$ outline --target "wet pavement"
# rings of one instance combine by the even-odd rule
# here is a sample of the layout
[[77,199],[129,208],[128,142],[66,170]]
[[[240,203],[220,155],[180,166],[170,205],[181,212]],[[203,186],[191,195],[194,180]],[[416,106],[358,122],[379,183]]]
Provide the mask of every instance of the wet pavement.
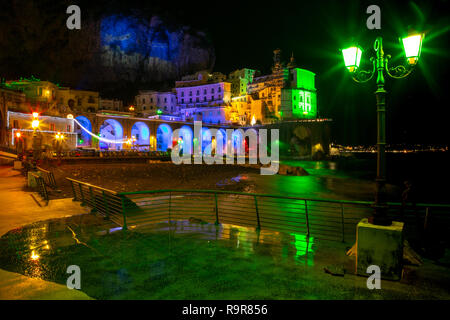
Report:
[[[81,207],[70,199],[65,199],[51,200],[47,206],[40,204],[39,195],[24,191],[26,186],[26,181],[19,171],[12,170],[11,166],[0,166],[0,235],[12,230],[33,222],[54,218],[83,214],[89,210]],[[19,274],[0,270],[0,299],[89,299],[89,297],[82,292],[73,290],[68,290],[66,286],[62,286],[52,282],[44,281],[38,278],[33,279]],[[32,195],[36,197],[34,200]]]
[[[81,272],[81,290],[91,297],[97,299],[450,299],[448,269],[426,262],[420,267],[407,266],[408,276],[397,282],[381,280],[381,290],[368,290],[366,284],[367,278],[354,275],[354,258],[346,255],[348,244],[332,241],[322,241],[300,234],[262,231],[228,224],[217,226],[195,220],[166,221],[125,231],[100,217],[85,215],[35,223],[12,231],[0,238],[0,268],[39,279],[65,284],[68,276],[66,270],[69,265],[79,265]],[[341,275],[335,276],[325,272],[325,268]]]
[[[217,227],[213,224],[195,220],[164,221],[160,223],[131,228],[126,232],[113,223],[91,214],[85,214],[88,210],[70,199],[51,200],[47,207],[38,206],[29,193],[22,191],[26,180],[8,167],[0,167],[0,200],[4,208],[0,213],[0,230],[3,235],[0,240],[0,298],[5,299],[154,299],[449,299],[450,277],[449,268],[425,259],[424,264],[419,267],[405,266],[405,276],[400,282],[382,281],[381,290],[368,290],[366,284],[366,278],[354,275],[354,258],[346,255],[350,243],[322,240],[299,233],[287,233],[262,230],[258,233],[254,228],[223,224]],[[78,265],[81,270],[81,291],[66,289],[67,269],[69,265]],[[325,273],[325,269],[330,270],[338,276]]]

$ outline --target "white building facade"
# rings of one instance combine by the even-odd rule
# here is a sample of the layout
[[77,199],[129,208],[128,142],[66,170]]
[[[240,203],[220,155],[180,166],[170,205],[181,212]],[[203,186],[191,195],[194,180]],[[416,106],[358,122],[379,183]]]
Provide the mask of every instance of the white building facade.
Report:
[[106,110],[119,111],[123,111],[123,102],[120,100],[110,99],[106,99],[100,98],[100,110]]
[[223,81],[190,86],[177,87],[176,90],[177,101],[180,112],[180,116],[186,121],[193,120],[195,116],[201,115],[203,122],[216,124],[227,123],[225,115],[225,108],[229,106],[231,101],[231,83]]
[[135,111],[142,114],[144,116],[152,116],[158,114],[167,114],[174,115],[180,112],[177,106],[177,101],[175,93],[171,92],[145,91],[139,91],[139,94],[135,98],[136,109]]

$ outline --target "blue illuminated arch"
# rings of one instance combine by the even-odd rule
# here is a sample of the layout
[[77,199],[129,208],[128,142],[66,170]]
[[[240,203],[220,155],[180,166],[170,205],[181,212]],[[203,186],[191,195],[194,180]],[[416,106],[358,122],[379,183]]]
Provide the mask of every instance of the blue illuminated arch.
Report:
[[202,133],[201,131],[202,141],[202,151],[203,153],[205,149],[211,142],[212,138],[211,133],[209,129],[205,127],[202,127]]
[[159,125],[157,131],[156,137],[157,145],[157,150],[160,151],[167,151],[168,148],[172,148],[172,130],[170,126],[166,124],[162,123],[164,124]]
[[149,148],[150,140],[150,130],[148,126],[143,122],[135,122],[131,130],[131,135],[135,137],[136,139],[135,143],[133,143],[139,147],[139,149],[147,149]]
[[222,140],[223,154],[226,154],[227,138],[226,131],[223,129],[219,129],[218,131],[218,135],[217,140],[221,138]]
[[181,142],[182,146],[181,145],[182,154],[192,154],[193,144],[193,132],[190,126],[184,125],[179,130],[179,142],[181,138]]
[[235,130],[232,135],[232,136],[231,140],[233,145],[234,151],[234,153],[238,153],[239,149],[244,147],[243,144],[243,136],[239,130]]
[[118,143],[111,143],[99,141],[99,148],[105,150],[122,150],[123,130],[122,125],[117,120],[113,119],[106,119],[100,128],[100,137],[115,141]]
[[[77,146],[83,147],[87,147],[92,145],[92,137],[75,122],[75,130],[77,134]],[[90,131],[92,131],[92,125],[90,121],[87,117],[83,116],[79,116],[75,118],[84,128]]]

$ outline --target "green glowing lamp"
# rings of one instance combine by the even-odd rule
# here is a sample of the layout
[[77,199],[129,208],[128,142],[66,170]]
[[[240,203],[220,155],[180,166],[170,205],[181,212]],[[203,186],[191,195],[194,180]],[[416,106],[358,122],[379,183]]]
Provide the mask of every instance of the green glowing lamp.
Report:
[[341,49],[343,56],[345,65],[350,72],[355,72],[359,66],[360,64],[362,54],[363,50],[359,47],[357,46],[353,46],[346,49]]
[[410,65],[415,65],[418,61],[421,51],[423,36],[423,34],[415,34],[401,39],[406,57],[407,61]]
[[162,112],[159,108],[156,113],[158,114],[162,114]]

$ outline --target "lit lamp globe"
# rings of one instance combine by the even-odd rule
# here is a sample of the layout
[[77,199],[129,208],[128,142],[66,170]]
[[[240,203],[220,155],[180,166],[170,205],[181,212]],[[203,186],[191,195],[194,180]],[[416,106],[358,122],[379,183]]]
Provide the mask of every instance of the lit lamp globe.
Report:
[[35,119],[32,121],[32,127],[33,129],[37,129],[39,126],[39,120]]
[[424,38],[423,34],[415,34],[401,39],[401,43],[402,43],[405,54],[408,64],[413,65],[417,63],[420,56],[422,44],[423,36]]
[[341,50],[346,68],[352,73],[356,71],[359,67],[363,50],[359,47],[357,46],[354,46]]

